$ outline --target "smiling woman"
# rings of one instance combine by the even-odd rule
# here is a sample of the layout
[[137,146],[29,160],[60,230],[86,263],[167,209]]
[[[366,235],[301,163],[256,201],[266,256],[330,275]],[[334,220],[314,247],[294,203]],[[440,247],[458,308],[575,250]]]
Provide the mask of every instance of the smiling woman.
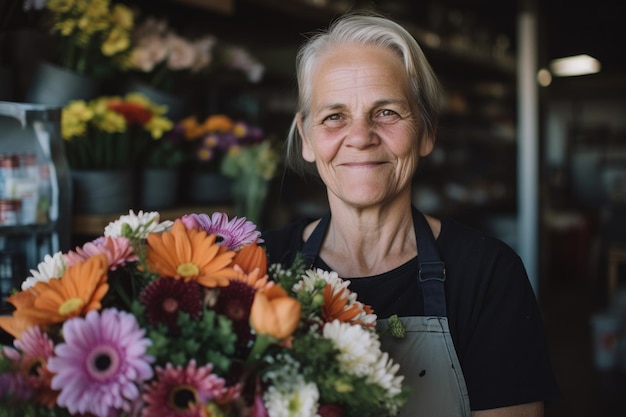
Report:
[[[299,98],[287,143],[287,164],[299,174],[319,176],[325,187],[330,211],[320,218],[303,218],[281,228],[267,231],[262,235],[271,261],[288,264],[301,255],[307,265],[336,272],[347,288],[358,289],[358,301],[373,308],[377,315],[377,329],[382,332],[381,342],[399,364],[412,394],[398,415],[415,417],[441,415],[540,416],[543,412],[543,402],[554,398],[558,392],[552,373],[538,305],[519,256],[503,242],[466,227],[450,219],[439,219],[421,213],[414,207],[411,183],[421,159],[429,155],[435,146],[441,91],[436,77],[414,37],[396,22],[371,12],[352,12],[333,21],[328,29],[316,33],[300,48],[296,62]],[[407,334],[400,340],[391,336],[398,318]]]

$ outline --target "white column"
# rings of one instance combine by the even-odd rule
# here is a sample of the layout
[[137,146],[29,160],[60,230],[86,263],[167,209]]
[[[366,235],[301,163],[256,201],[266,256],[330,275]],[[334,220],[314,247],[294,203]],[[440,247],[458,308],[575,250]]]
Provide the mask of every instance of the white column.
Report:
[[539,162],[538,145],[538,85],[536,81],[537,65],[537,23],[536,8],[532,6],[533,1],[520,0],[521,6],[518,13],[517,40],[517,68],[518,114],[517,126],[518,136],[518,166],[517,170],[518,202],[519,254],[523,261],[528,273],[530,281],[537,296],[538,294],[538,265],[539,243],[538,237],[539,231],[538,214],[539,204],[538,199],[539,193],[538,184]]

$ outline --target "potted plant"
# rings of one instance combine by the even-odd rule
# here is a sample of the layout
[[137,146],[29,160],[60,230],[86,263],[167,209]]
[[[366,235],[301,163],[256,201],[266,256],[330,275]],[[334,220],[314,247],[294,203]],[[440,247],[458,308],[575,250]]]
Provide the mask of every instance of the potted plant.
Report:
[[247,143],[230,147],[222,161],[220,169],[223,174],[233,179],[233,187],[232,191],[235,204],[235,215],[244,216],[249,220],[258,224],[262,224],[262,216],[271,180],[274,178],[280,159],[280,155],[271,139],[268,137],[259,142]]
[[57,47],[49,62],[43,61],[37,70],[27,93],[27,102],[64,106],[72,99],[89,100],[97,95],[100,82],[116,73],[131,51],[130,35],[134,27],[134,13],[127,5],[104,0],[76,1],[70,2],[62,0],[48,0],[45,6],[46,13],[44,20],[48,29],[55,39]]
[[266,139],[263,130],[242,120],[236,120],[225,114],[212,114],[201,120],[196,116],[190,116],[178,122],[174,129],[182,139],[186,150],[187,184],[188,188],[186,192],[187,198],[191,203],[220,203],[233,201],[233,179],[223,174],[221,167],[222,161],[231,148],[259,143]]
[[143,95],[136,93],[132,93],[125,96],[102,96],[90,101],[76,100],[69,103],[62,111],[62,133],[67,160],[71,170],[74,189],[74,205],[75,211],[101,214],[125,211],[132,205],[135,195],[135,175],[144,165],[143,161],[150,152],[154,141],[158,141],[172,128],[173,122],[164,116],[165,108],[154,104]]

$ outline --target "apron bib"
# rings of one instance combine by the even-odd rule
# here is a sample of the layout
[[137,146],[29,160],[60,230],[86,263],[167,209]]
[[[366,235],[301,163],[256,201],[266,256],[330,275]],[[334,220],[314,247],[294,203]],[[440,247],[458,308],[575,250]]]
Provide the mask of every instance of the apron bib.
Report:
[[[406,330],[406,337],[396,339],[387,332],[387,319],[377,319],[377,329],[381,335],[381,345],[400,366],[399,374],[404,376],[404,385],[410,388],[409,400],[400,410],[399,417],[469,417],[471,413],[466,385],[450,334],[446,312],[444,284],[445,278],[445,265],[439,258],[434,237],[425,217],[413,207],[413,220],[417,243],[420,268],[416,275],[421,287],[424,299],[424,316],[416,317],[401,317],[400,319]],[[324,216],[302,248],[302,253],[309,265],[313,265],[323,242],[330,219],[330,213]]]

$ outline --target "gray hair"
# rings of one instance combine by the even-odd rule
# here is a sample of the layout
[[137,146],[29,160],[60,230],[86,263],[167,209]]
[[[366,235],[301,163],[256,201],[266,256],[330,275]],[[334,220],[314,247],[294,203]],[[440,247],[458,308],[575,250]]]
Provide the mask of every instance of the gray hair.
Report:
[[296,59],[296,71],[298,87],[298,100],[296,112],[288,134],[286,146],[286,165],[300,175],[314,174],[318,175],[315,165],[302,159],[302,139],[299,134],[296,122],[298,114],[305,120],[310,111],[312,93],[311,82],[316,61],[329,49],[345,44],[353,43],[380,46],[394,51],[403,61],[413,98],[418,107],[421,122],[419,140],[427,139],[434,140],[436,134],[441,94],[440,84],[417,41],[407,30],[397,23],[373,12],[349,12],[331,23],[327,29],[314,34],[300,47]]

